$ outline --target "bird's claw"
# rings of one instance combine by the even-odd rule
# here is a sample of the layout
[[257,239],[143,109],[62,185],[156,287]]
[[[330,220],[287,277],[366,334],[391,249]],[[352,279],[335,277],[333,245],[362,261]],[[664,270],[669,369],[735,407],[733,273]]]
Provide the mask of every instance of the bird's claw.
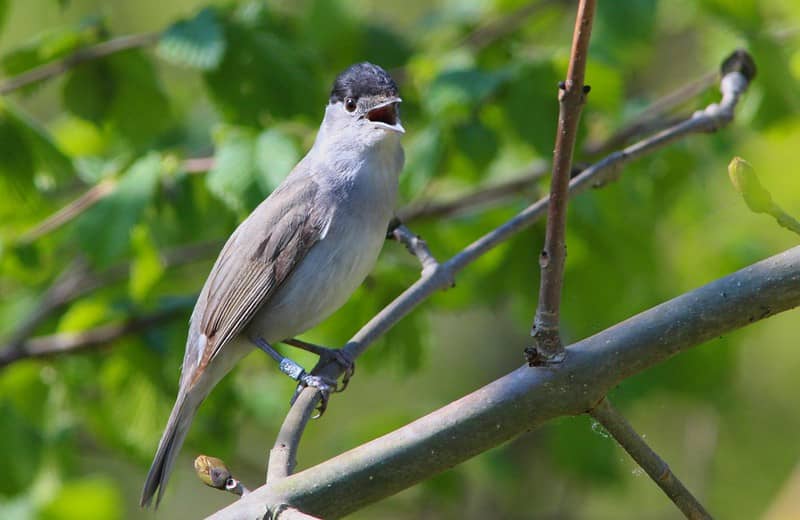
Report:
[[319,392],[321,397],[319,405],[317,408],[317,414],[311,417],[315,419],[321,417],[327,409],[329,398],[331,393],[339,391],[337,382],[328,378],[309,374],[303,374],[299,379],[298,385],[292,398],[290,404],[293,404],[304,388],[309,387],[316,388]]
[[347,387],[351,378],[355,372],[355,362],[343,351],[339,349],[331,349],[327,351],[327,357],[326,362],[332,361],[337,363],[345,370],[342,379],[341,386],[337,385],[333,392],[343,392]]

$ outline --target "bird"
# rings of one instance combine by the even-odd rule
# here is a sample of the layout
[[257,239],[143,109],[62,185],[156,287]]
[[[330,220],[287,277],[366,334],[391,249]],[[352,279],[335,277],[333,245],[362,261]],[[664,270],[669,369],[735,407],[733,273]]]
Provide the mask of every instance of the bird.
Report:
[[302,383],[326,389],[326,383],[305,373],[299,366],[276,353],[271,345],[313,328],[344,304],[373,268],[394,214],[399,178],[405,159],[400,137],[406,132],[400,121],[398,86],[387,71],[377,65],[365,61],[350,66],[335,78],[322,121],[312,147],[277,188],[237,227],[221,250],[200,293],[190,319],[177,397],[143,487],[140,506],[159,505],[172,469],[197,410],[212,389],[255,345],[280,361],[281,369]]

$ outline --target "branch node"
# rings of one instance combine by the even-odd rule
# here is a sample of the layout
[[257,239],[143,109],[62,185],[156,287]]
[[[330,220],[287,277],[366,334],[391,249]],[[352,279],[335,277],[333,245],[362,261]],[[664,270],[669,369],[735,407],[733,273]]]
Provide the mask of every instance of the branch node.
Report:
[[451,271],[443,272],[441,264],[437,261],[431,252],[426,242],[418,235],[414,234],[411,230],[401,223],[393,221],[390,225],[390,237],[403,244],[410,253],[417,257],[422,267],[421,278],[429,278],[444,272],[444,277],[449,275],[450,279],[448,285],[453,288],[456,285]]

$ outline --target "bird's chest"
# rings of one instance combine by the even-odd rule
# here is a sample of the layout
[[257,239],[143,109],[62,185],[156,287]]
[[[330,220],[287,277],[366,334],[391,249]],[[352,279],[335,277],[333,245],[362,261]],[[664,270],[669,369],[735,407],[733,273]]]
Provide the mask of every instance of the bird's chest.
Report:
[[327,192],[321,202],[331,209],[330,223],[322,239],[311,249],[267,305],[261,309],[252,324],[258,333],[273,342],[301,333],[319,323],[342,305],[363,281],[372,269],[383,245],[389,220],[393,214],[397,187],[396,176],[387,180],[380,178],[382,172],[366,171],[357,172],[374,178],[355,178],[355,182],[336,186]]

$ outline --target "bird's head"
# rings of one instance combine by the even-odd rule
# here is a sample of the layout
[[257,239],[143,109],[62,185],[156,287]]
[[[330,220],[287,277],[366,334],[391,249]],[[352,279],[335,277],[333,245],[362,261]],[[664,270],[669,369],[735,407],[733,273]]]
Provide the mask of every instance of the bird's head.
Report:
[[382,67],[366,62],[362,62],[351,66],[339,74],[334,82],[323,125],[327,133],[334,133],[341,137],[359,140],[362,144],[369,145],[376,144],[387,139],[395,138],[406,132],[400,120],[398,87],[389,74]]

